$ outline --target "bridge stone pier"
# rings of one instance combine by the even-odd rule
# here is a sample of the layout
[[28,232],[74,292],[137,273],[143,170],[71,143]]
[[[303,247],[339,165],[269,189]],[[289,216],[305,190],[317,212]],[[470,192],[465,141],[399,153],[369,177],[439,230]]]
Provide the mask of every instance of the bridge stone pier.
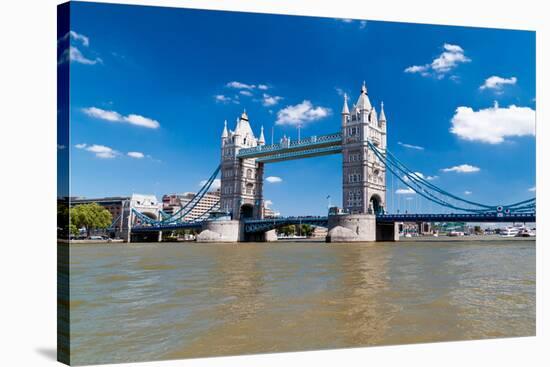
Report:
[[350,110],[346,95],[342,109],[340,132],[321,136],[314,136],[294,141],[285,136],[278,144],[266,145],[262,126],[259,137],[254,136],[246,110],[237,120],[234,130],[229,130],[225,121],[221,137],[221,179],[220,210],[230,215],[225,218],[221,217],[205,221],[202,227],[202,232],[196,239],[200,242],[218,242],[263,241],[276,239],[274,232],[266,233],[249,233],[244,230],[244,223],[248,220],[259,220],[264,217],[263,184],[264,165],[268,163],[331,154],[342,154],[343,168],[342,186],[343,200],[343,209],[329,215],[327,242],[346,242],[388,240],[396,240],[395,227],[376,223],[376,214],[384,212],[386,201],[386,167],[369,147],[369,142],[385,154],[387,137],[386,119],[382,103],[379,116],[371,103],[364,82],[357,100]]

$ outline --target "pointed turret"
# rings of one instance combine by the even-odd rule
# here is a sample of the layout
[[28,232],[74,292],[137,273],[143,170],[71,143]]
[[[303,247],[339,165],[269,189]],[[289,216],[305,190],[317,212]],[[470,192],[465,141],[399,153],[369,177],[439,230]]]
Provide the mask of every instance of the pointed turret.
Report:
[[370,110],[372,106],[368,97],[366,85],[364,81],[363,84],[361,88],[361,93],[356,104],[357,109],[362,110]]
[[248,120],[248,116],[246,112],[246,109],[244,109],[242,114],[241,115],[240,119],[243,120],[249,121]]
[[381,109],[380,114],[378,120],[380,122],[386,122],[386,118],[384,110],[384,104],[385,103],[381,102]]
[[263,124],[261,127],[261,131],[260,136],[258,142],[259,145],[265,145],[264,129]]
[[235,130],[234,128],[234,133],[235,135],[239,135],[240,129],[240,120],[238,117],[236,120]]
[[347,94],[344,94],[344,102],[342,110],[342,114],[344,115],[348,115],[350,114],[347,101],[348,101],[348,99]]
[[370,114],[371,118],[370,116],[370,121],[374,122],[378,122],[378,117],[375,107],[373,106],[371,111]]
[[227,124],[227,120],[225,120],[224,123],[224,127],[221,138],[227,138],[228,136]]

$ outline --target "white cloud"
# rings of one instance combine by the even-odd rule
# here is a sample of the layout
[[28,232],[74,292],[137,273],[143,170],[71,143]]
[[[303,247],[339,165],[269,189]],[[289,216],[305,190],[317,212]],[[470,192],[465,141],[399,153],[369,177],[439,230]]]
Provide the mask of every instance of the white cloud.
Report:
[[81,42],[83,46],[88,47],[89,45],[89,39],[87,36],[83,35],[71,30],[58,40],[58,43],[66,41],[70,38],[75,41],[77,42]]
[[231,98],[221,94],[219,95],[215,95],[214,97],[217,103],[218,102],[225,103],[229,103],[231,100]]
[[266,181],[270,183],[279,183],[283,181],[282,178],[275,176],[269,176],[265,178]]
[[315,107],[310,101],[305,100],[301,103],[293,106],[288,106],[277,112],[277,116],[276,125],[300,125],[327,117],[331,112],[329,108],[319,106]]
[[78,48],[74,46],[70,46],[69,48],[65,49],[58,60],[58,65],[67,62],[74,62],[82,64],[90,65],[94,65],[98,63],[102,63],[103,61],[101,58],[97,57],[94,59],[90,59],[84,56]]
[[535,192],[536,190],[536,186],[534,186],[530,188],[527,190],[530,192]]
[[111,111],[102,109],[95,107],[89,107],[82,109],[84,113],[91,117],[100,119],[112,122],[119,122],[128,123],[137,126],[155,129],[161,126],[158,121],[139,115],[135,114],[130,114],[126,116],[123,116],[119,113],[115,111]]
[[110,159],[116,157],[119,153],[115,150],[107,146],[93,144],[95,145],[88,146],[84,148],[85,150],[95,154],[97,158]]
[[406,188],[408,189],[397,189],[395,192],[396,194],[401,195],[413,195],[417,193],[411,188]]
[[407,67],[404,71],[407,73],[422,73],[426,72],[429,68],[429,66],[427,65],[414,65]]
[[269,200],[264,200],[264,206],[265,208],[269,208],[273,203],[272,201],[268,199]]
[[279,96],[272,96],[268,94],[264,93],[262,97],[262,104],[267,107],[272,106],[278,104],[279,101],[283,99],[283,97]]
[[123,119],[127,122],[134,125],[149,128],[155,129],[159,127],[160,125],[158,121],[139,115],[133,114],[129,114],[129,115],[124,117]]
[[[210,190],[216,190],[220,188],[221,186],[221,180],[219,179],[214,179],[211,186],[210,185]],[[207,183],[207,180],[201,180],[198,186],[202,187],[203,186]]]
[[239,89],[246,89],[250,90],[256,88],[256,85],[252,84],[248,84],[236,81],[231,81],[226,84],[226,87],[230,88]]
[[66,41],[70,39],[80,44],[85,47],[89,46],[90,42],[88,37],[82,34],[80,34],[74,31],[69,31],[62,37],[58,41],[58,47],[64,47],[64,50],[60,56],[58,61],[58,65],[69,62],[74,62],[87,65],[93,65],[104,62],[101,58],[97,57],[93,59],[86,57],[77,46],[70,43],[65,44]]
[[248,90],[241,90],[239,93],[242,95],[248,96],[252,96],[254,94]]
[[479,172],[481,168],[472,165],[466,164],[461,164],[463,165],[452,166],[454,167],[444,168],[440,171],[447,172],[468,173],[472,173]]
[[406,148],[418,150],[424,150],[425,148],[421,146],[415,145],[399,142],[398,141],[398,145],[400,145]]
[[79,149],[83,149],[86,148],[87,144],[81,143],[83,144],[77,144],[76,143],[75,148]]
[[145,157],[145,155],[143,153],[139,152],[128,152],[127,155],[132,158],[141,159]]
[[432,75],[439,79],[443,78],[445,74],[452,70],[462,63],[466,63],[472,60],[464,55],[464,51],[461,46],[445,43],[443,46],[443,52],[430,63],[422,65],[413,65],[406,68],[403,72],[410,73],[418,73],[423,76],[430,76]]
[[260,84],[256,87],[260,90],[268,90],[269,88],[269,86],[264,84]]
[[335,89],[336,91],[339,96],[343,96],[345,93],[343,89],[338,87],[335,87]]
[[487,78],[482,86],[480,86],[480,90],[490,89],[498,91],[502,90],[504,85],[515,85],[517,81],[516,77],[507,78],[503,78],[498,76],[490,76],[492,77]]
[[83,45],[83,46],[88,47],[89,45],[89,38],[86,36],[82,34],[80,34],[74,31],[70,31],[69,33],[71,38],[76,41],[80,41]]
[[472,193],[472,192],[467,190],[463,192],[465,193],[463,194],[467,195],[471,195]]
[[535,111],[529,107],[519,107],[512,105],[507,108],[500,108],[496,102],[494,107],[475,111],[470,107],[461,106],[457,108],[451,122],[452,126],[450,130],[452,133],[465,140],[472,141],[478,141],[486,143],[495,144],[501,143],[508,137],[535,136]]
[[356,20],[348,18],[337,18],[335,19],[344,23],[348,23],[349,24],[357,22],[359,25],[359,29],[364,29],[367,25],[367,21],[365,20]]

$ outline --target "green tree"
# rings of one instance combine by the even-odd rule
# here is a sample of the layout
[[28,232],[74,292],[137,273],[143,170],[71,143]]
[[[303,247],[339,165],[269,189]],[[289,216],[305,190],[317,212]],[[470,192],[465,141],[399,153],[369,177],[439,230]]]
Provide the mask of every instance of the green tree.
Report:
[[73,224],[70,224],[69,227],[70,234],[72,234],[74,236],[78,236],[79,234],[79,230],[77,226]]
[[78,205],[70,209],[70,223],[78,228],[85,228],[88,236],[90,236],[91,230],[108,228],[111,224],[113,219],[109,211],[96,203],[86,204]]
[[287,226],[283,226],[278,229],[278,233],[281,233],[287,236],[295,234],[296,230],[295,226],[293,225],[285,225]]
[[303,235],[307,237],[310,237],[313,232],[314,228],[309,224],[302,224],[301,227],[301,232],[300,230],[301,235]]

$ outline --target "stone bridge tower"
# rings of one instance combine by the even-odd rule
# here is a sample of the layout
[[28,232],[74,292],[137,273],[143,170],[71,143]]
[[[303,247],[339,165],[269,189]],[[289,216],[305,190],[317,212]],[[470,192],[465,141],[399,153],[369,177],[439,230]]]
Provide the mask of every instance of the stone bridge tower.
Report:
[[263,126],[259,138],[255,137],[250,125],[248,117],[245,110],[237,121],[234,131],[228,131],[226,122],[222,133],[221,142],[222,147],[221,158],[221,186],[220,209],[231,213],[233,219],[250,218],[260,219],[263,215],[263,196],[262,192],[263,188],[263,163],[256,162],[256,159],[241,159],[237,157],[240,149],[254,147],[265,144],[265,140],[263,130]]
[[347,102],[347,96],[344,96],[344,103],[341,115],[342,119],[342,147],[343,169],[343,208],[352,214],[375,214],[383,211],[386,206],[386,169],[383,164],[367,146],[367,140],[369,140],[382,151],[386,151],[386,120],[382,103],[379,117],[370,102],[365,83],[363,83],[358,100],[352,107],[350,112]]

